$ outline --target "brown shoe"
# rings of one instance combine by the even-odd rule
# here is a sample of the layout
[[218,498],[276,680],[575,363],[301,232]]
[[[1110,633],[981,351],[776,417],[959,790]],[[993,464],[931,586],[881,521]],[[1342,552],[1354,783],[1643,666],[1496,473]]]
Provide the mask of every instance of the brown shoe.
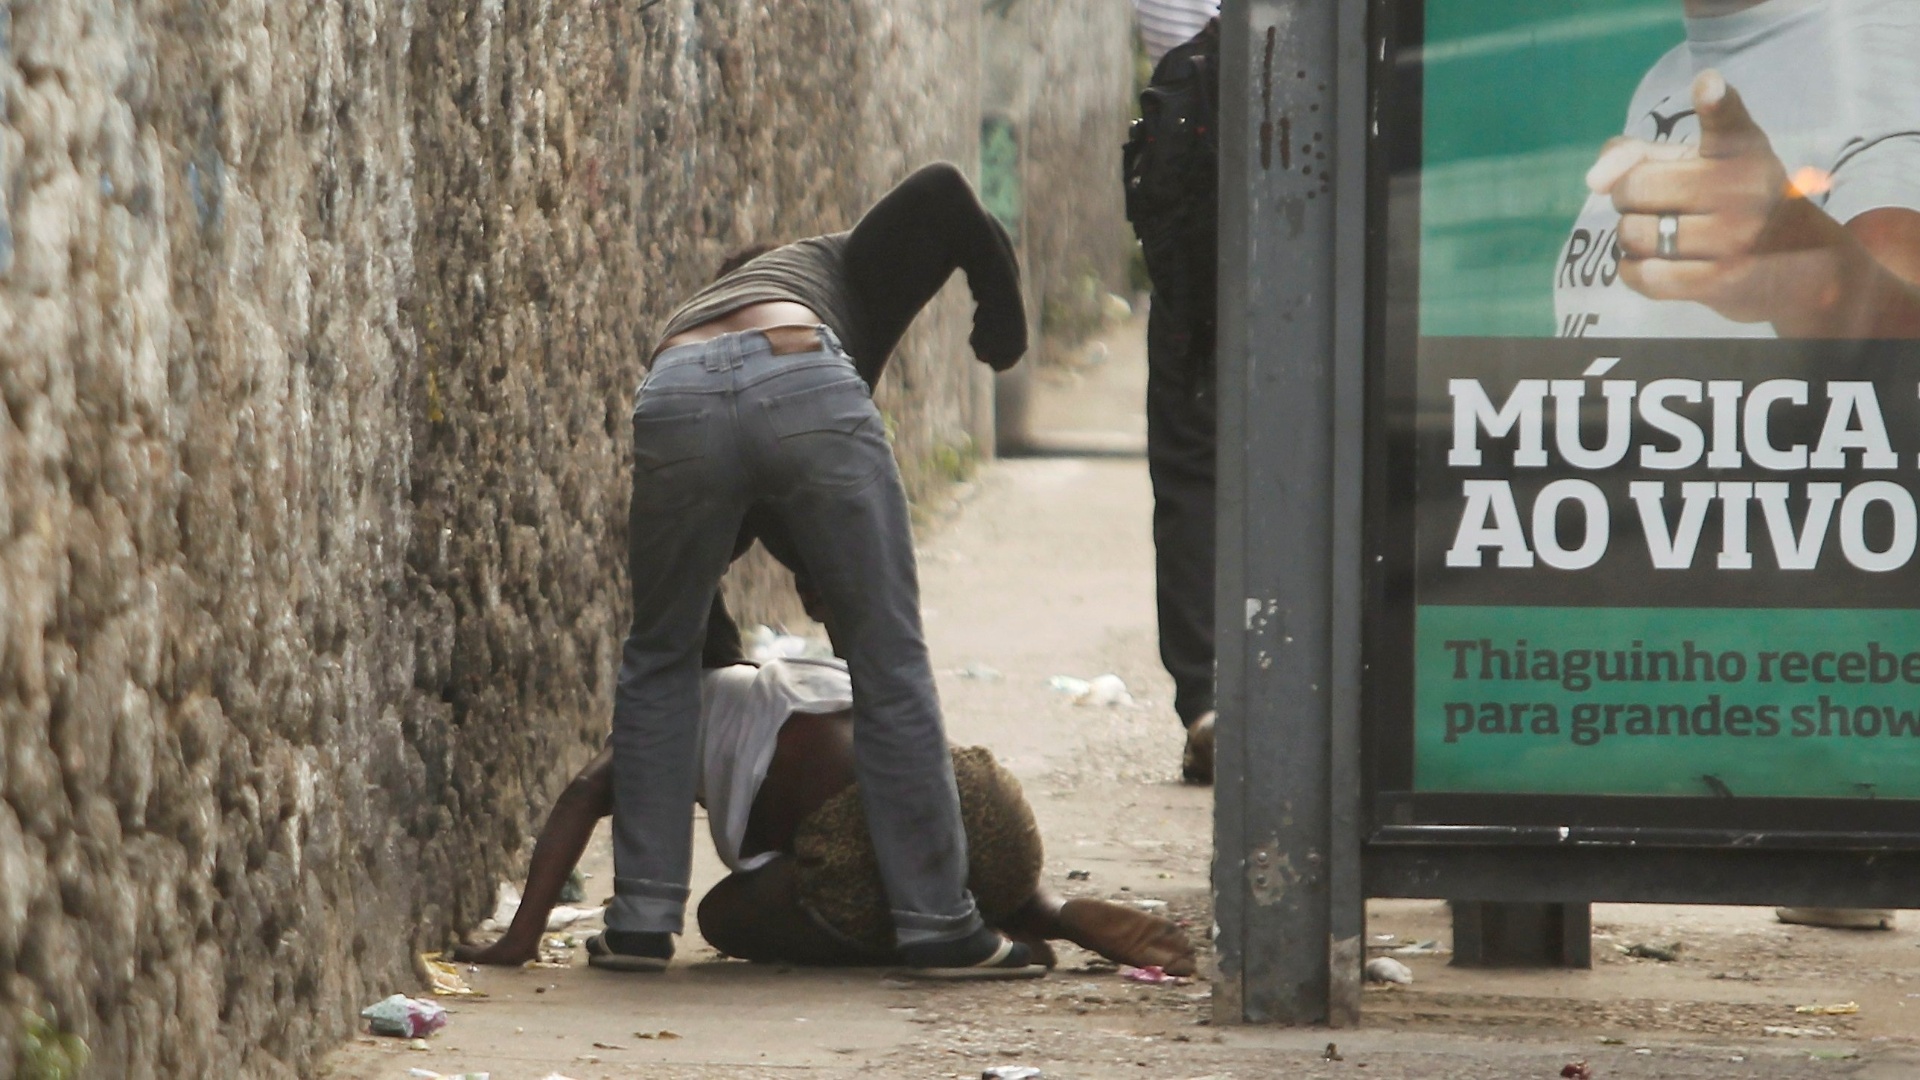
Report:
[[1214,780],[1215,741],[1214,732],[1216,713],[1210,709],[1197,718],[1188,728],[1182,763],[1182,777],[1185,782],[1198,785],[1211,785]]

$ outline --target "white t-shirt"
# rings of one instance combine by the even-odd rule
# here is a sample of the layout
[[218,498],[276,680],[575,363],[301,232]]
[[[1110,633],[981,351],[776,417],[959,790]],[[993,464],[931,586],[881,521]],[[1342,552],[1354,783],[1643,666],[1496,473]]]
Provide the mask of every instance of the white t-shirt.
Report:
[[[1698,142],[1699,129],[1691,101],[1691,82],[1700,71],[1716,68],[1740,94],[1790,175],[1810,165],[1831,175],[1831,190],[1813,200],[1841,224],[1879,207],[1920,210],[1920,0],[1770,0],[1732,15],[1686,19],[1687,40],[1658,61],[1642,81],[1628,109],[1625,135],[1651,141]],[[1736,323],[1697,303],[1649,300],[1619,280],[1616,239],[1619,217],[1608,196],[1589,197],[1555,268],[1555,304],[1559,337],[1775,337],[1771,323]]]
[[1137,22],[1143,44],[1150,60],[1156,63],[1172,48],[1194,38],[1209,20],[1219,14],[1219,0],[1135,0]]
[[780,729],[792,714],[819,714],[843,711],[852,706],[852,684],[843,660],[788,659],[770,661],[760,666],[737,665],[705,672],[698,740],[699,779],[696,799],[707,809],[712,839],[723,862],[733,871],[753,870],[775,857],[770,851],[742,860],[740,853],[754,800],[770,766]]

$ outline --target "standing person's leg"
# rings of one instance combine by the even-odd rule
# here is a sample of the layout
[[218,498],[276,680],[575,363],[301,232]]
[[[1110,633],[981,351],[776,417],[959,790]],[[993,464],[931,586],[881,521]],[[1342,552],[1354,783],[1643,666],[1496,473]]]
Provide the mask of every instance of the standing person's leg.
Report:
[[844,650],[853,684],[855,753],[858,781],[903,957],[911,965],[929,968],[967,967],[984,961],[1025,966],[1026,952],[985,928],[966,888],[966,849],[958,799],[920,617],[917,570],[905,496],[883,425],[866,387],[848,361],[792,372],[741,395],[742,427],[763,414],[772,493],[764,503],[786,526],[807,572],[832,613],[837,644]]
[[730,558],[746,502],[745,480],[736,443],[731,392],[735,339],[721,338],[699,346],[693,362],[667,362],[679,349],[663,355],[641,391],[634,415],[634,487],[627,538],[634,618],[623,651],[612,726],[615,896],[606,914],[606,939],[592,944],[590,960],[598,966],[632,969],[660,968],[672,952],[671,935],[682,931],[690,872],[701,654],[712,597]]
[[[1216,403],[1209,359],[1188,358],[1175,342],[1170,316],[1158,303],[1150,310],[1148,332],[1149,371],[1147,396],[1148,460],[1155,501],[1153,523],[1160,651],[1163,663],[1176,684],[1175,709],[1182,724],[1192,731],[1203,718],[1210,729],[1215,679],[1214,618]],[[1212,782],[1212,759],[1209,729],[1203,755],[1190,752],[1182,770],[1191,782]]]

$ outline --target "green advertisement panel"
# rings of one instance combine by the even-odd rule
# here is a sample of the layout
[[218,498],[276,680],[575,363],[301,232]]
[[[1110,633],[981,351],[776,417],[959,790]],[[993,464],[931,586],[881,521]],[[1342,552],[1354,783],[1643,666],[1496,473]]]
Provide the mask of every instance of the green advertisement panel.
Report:
[[1568,794],[1920,798],[1920,612],[1878,610],[1781,610],[1661,609],[1497,607],[1425,607],[1418,616],[1417,787],[1424,791],[1479,791],[1495,776],[1500,790],[1517,793]]
[[1888,0],[1395,0],[1382,65],[1380,158],[1390,164],[1374,198],[1387,217],[1374,272],[1383,279],[1372,520],[1383,620],[1374,655],[1413,658],[1369,699],[1394,726],[1373,781],[1379,790],[1442,813],[1506,821],[1520,797],[1588,798],[1582,820],[1606,820],[1605,800],[1775,800],[1770,820],[1787,821],[1810,805],[1920,801],[1920,62],[1920,2]]
[[1412,725],[1414,790],[1426,792],[1920,799],[1920,370],[1909,343],[1462,339],[1429,340],[1416,386],[1423,416],[1416,429]]

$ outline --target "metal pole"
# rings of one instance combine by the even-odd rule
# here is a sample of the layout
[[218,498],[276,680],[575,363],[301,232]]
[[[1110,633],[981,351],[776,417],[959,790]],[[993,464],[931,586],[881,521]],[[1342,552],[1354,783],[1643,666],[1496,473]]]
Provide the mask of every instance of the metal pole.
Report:
[[1327,1021],[1337,1028],[1359,1024],[1366,922],[1361,843],[1363,825],[1361,753],[1364,618],[1364,483],[1368,277],[1369,101],[1369,53],[1371,38],[1367,0],[1338,0],[1334,58],[1334,150],[1328,155],[1335,171],[1328,185],[1337,201],[1334,228],[1335,281],[1333,371],[1333,519],[1330,524],[1332,546],[1328,567],[1331,595],[1331,827],[1329,964],[1331,983]]
[[1219,552],[1217,602],[1219,719],[1214,886],[1220,962],[1214,1016],[1223,1022],[1350,1023],[1357,1018],[1365,917],[1359,861],[1360,528],[1365,276],[1366,0],[1226,0],[1222,21],[1219,327]]

